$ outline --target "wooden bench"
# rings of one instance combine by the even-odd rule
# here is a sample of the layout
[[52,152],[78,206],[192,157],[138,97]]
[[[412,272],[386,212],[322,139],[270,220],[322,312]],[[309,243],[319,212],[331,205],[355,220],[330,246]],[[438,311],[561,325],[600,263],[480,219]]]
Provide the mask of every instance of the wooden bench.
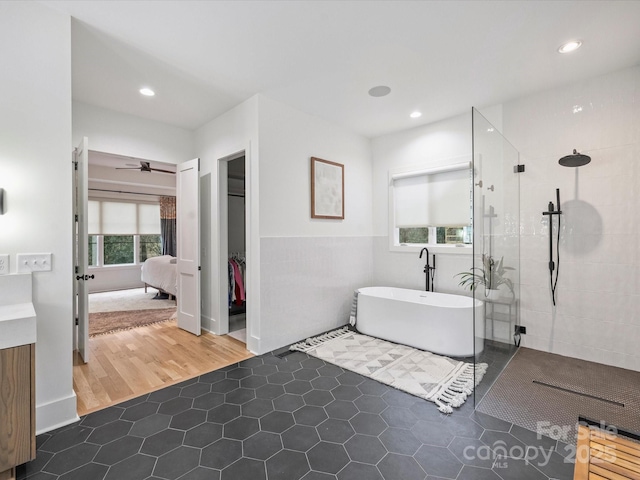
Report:
[[574,480],[640,480],[640,435],[633,433],[608,428],[595,421],[581,417],[579,423],[574,476]]

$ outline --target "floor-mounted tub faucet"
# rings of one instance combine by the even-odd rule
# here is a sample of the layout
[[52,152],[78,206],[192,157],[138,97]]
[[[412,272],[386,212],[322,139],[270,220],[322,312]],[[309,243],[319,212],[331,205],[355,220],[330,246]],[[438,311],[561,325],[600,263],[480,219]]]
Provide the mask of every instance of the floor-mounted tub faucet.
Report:
[[424,269],[425,277],[425,287],[426,291],[433,291],[433,283],[436,268],[435,264],[436,262],[435,258],[436,258],[434,253],[432,257],[433,259],[433,265],[430,264],[429,250],[426,247],[421,250],[419,258],[422,258],[423,254],[426,253],[426,261]]

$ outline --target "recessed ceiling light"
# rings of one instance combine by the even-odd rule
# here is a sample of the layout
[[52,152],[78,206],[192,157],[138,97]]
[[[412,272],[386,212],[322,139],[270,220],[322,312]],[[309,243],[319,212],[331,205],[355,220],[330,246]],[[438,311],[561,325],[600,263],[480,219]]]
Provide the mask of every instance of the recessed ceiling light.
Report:
[[412,118],[418,118],[422,116],[422,113],[418,111],[415,111],[410,114],[411,119]]
[[579,40],[574,40],[567,42],[558,48],[558,52],[562,54],[572,52],[578,49],[582,44],[583,43]]
[[487,130],[487,132],[494,132],[495,129],[493,127],[489,127]]
[[154,96],[155,94],[155,92],[151,89],[147,87],[144,87],[139,90],[140,93],[145,96]]
[[581,112],[583,109],[582,105],[574,105],[572,109],[572,110],[574,114]]
[[388,95],[391,91],[390,87],[386,86],[375,86],[368,91],[369,95],[373,97],[382,97]]

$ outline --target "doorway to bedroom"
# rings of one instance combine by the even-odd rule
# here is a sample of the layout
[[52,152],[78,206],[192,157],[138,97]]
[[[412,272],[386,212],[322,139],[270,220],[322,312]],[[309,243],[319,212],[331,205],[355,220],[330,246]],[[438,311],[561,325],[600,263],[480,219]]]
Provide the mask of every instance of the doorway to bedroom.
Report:
[[98,152],[88,151],[88,206],[86,218],[88,238],[87,273],[86,288],[89,293],[89,338],[168,320],[176,315],[176,276],[175,272],[176,238],[176,165]]
[[176,165],[90,151],[88,166],[88,277],[84,284],[88,290],[89,336],[87,347],[88,364],[75,350],[73,362],[73,384],[77,396],[78,414],[83,415],[219,368],[252,356],[239,341],[207,334],[196,336],[177,327],[176,320],[176,265],[173,260],[176,256],[175,246],[176,232]]

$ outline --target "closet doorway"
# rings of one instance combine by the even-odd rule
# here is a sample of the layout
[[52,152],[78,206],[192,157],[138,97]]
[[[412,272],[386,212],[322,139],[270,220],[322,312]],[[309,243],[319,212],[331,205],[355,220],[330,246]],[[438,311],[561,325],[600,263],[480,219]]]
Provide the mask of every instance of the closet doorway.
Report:
[[220,160],[219,169],[219,183],[221,223],[220,233],[221,260],[226,259],[221,265],[228,278],[224,285],[226,289],[222,299],[228,308],[221,308],[221,331],[245,344],[247,343],[247,304],[250,293],[246,289],[246,281],[247,263],[246,257],[247,245],[247,215],[245,197],[246,189],[245,174],[246,159],[244,151],[238,153]]

